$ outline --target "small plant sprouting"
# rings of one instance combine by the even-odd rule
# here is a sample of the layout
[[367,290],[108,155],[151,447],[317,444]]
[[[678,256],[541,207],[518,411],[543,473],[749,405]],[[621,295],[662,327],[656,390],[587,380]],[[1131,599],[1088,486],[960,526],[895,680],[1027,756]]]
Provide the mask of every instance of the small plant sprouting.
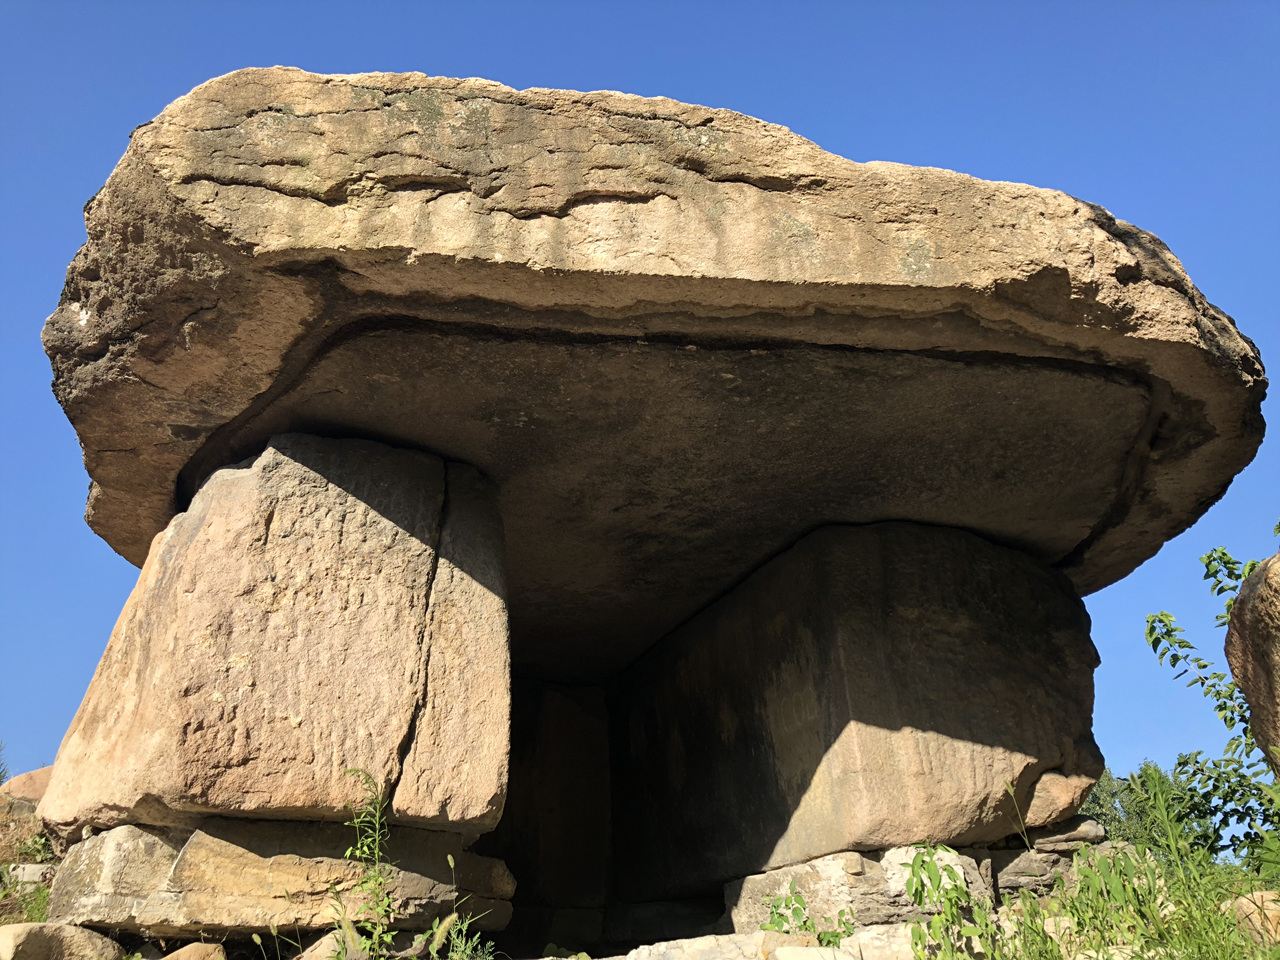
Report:
[[792,879],[788,894],[762,899],[769,909],[769,919],[761,925],[761,930],[777,932],[785,935],[814,937],[822,947],[839,947],[843,939],[853,934],[856,928],[851,913],[843,909],[839,910],[834,925],[829,917],[822,917],[821,922],[827,929],[820,929],[814,919],[809,916],[807,903],[802,894],[797,891],[796,884]]
[[354,889],[363,896],[353,918],[348,916],[339,896],[334,892],[337,908],[335,960],[347,960],[350,945],[358,945],[359,951],[370,960],[387,960],[390,954],[393,935],[391,928],[396,916],[390,889],[392,864],[387,861],[389,827],[386,816],[386,802],[382,788],[368,772],[363,770],[345,770],[344,774],[358,778],[364,791],[363,799],[352,808],[352,819],[347,823],[356,830],[356,843],[345,852],[345,857],[361,865],[363,869]]
[[[456,899],[448,915],[434,918],[430,930],[417,935],[407,950],[393,951],[395,904],[391,891],[394,864],[388,860],[390,832],[383,792],[376,780],[365,770],[346,770],[346,774],[358,778],[364,790],[363,800],[352,808],[352,819],[347,823],[356,830],[356,843],[345,852],[345,857],[361,865],[363,869],[355,888],[363,897],[353,916],[348,914],[346,905],[336,890],[331,891],[335,904],[335,960],[408,960],[428,955],[435,960],[494,960],[494,946],[469,930],[473,918],[459,913],[457,908],[463,900]],[[455,860],[450,853],[446,859],[453,874],[453,888],[457,889]]]

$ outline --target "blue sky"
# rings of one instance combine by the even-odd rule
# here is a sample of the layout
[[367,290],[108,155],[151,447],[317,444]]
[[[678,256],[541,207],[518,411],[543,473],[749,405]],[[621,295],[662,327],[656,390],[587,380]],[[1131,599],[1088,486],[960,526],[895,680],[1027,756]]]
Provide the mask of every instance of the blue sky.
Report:
[[[1054,187],[1098,204],[1164,238],[1206,295],[1231,315],[1280,370],[1280,330],[1275,293],[1280,215],[1280,3],[1211,2],[1050,2],[642,3],[329,2],[33,3],[5,0],[0,5],[0,71],[6,115],[0,125],[4,228],[0,233],[0,393],[7,419],[1,457],[3,625],[0,629],[0,737],[15,772],[51,762],[137,574],[81,521],[87,483],[76,438],[49,391],[50,371],[37,339],[44,319],[55,307],[66,266],[85,236],[80,209],[108,176],[133,129],[201,81],[243,66],[294,65],[318,72],[409,71],[490,78],[514,86],[614,89],[729,108],[782,124],[845,157],[946,167],[982,177]],[[1148,756],[1168,766],[1183,749],[1218,750],[1226,738],[1206,704],[1158,665],[1141,640],[1145,613],[1168,608],[1213,657],[1221,660],[1221,638],[1196,557],[1221,543],[1239,555],[1260,557],[1276,551],[1271,529],[1280,515],[1280,441],[1273,438],[1207,517],[1124,581],[1086,599],[1103,663],[1097,675],[1096,736],[1114,769],[1126,772]],[[1272,397],[1263,412],[1280,421],[1280,402]]]

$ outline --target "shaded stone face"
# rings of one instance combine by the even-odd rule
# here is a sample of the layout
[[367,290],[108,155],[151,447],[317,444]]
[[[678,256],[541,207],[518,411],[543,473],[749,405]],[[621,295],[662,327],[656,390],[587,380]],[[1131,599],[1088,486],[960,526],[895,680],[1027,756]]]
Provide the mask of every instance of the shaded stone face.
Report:
[[188,824],[210,813],[294,819],[344,819],[363,788],[346,770],[368,771],[397,819],[475,835],[497,824],[505,794],[508,740],[509,676],[500,533],[489,487],[470,469],[426,454],[370,443],[288,435],[275,439],[258,459],[216,472],[156,542],[60,751],[38,812],[60,833],[75,836],[82,824],[105,828],[119,823]]
[[667,638],[620,677],[615,690],[614,735],[615,854],[622,897],[636,901],[693,895],[726,880],[848,849],[876,850],[923,841],[962,845],[996,840],[1073,814],[1103,767],[1091,733],[1092,673],[1098,662],[1086,612],[1065,578],[1024,556],[961,531],[894,523],[855,527],[827,527],[809,535]]
[[1225,645],[1226,656],[1234,679],[1244,693],[1250,708],[1250,728],[1257,742],[1266,754],[1273,769],[1280,769],[1280,631],[1280,552],[1262,562],[1241,585],[1232,608]]
[[281,68],[239,72],[201,86],[136,132],[118,169],[87,209],[89,241],[72,265],[63,302],[44,330],[58,396],[80,435],[93,485],[88,520],[119,552],[141,564],[150,540],[214,470],[259,452],[269,436],[295,430],[410,445],[471,463],[500,485],[517,664],[545,680],[602,680],[816,524],[900,519],[966,528],[1062,569],[1084,593],[1119,579],[1214,502],[1259,444],[1264,377],[1255,349],[1199,292],[1159,240],[1065,194],[927,169],[848,162],[781,128],[729,112],[619,94],[529,90],[410,74],[324,77]]

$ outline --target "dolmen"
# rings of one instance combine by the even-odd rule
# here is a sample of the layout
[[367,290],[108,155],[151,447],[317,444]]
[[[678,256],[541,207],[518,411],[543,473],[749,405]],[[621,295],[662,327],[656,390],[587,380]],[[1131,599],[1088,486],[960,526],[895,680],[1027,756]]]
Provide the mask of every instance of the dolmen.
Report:
[[1265,376],[1257,351],[1154,236],[1066,193],[939,170],[838,158],[779,125],[666,99],[537,89],[411,74],[328,76],[278,68],[242,70],[202,85],[136,131],[115,172],[86,208],[87,236],[44,334],[57,396],[84,446],[90,527],[142,571],[59,754],[38,812],[69,849],[52,894],[53,921],[177,938],[331,926],[334,894],[358,897],[359,871],[344,855],[364,770],[388,805],[398,925],[419,930],[460,902],[484,928],[543,942],[634,942],[710,931],[751,879],[846,853],[878,870],[885,851],[928,840],[976,850],[1070,820],[1103,768],[1091,730],[1095,652],[1082,596],[1123,578],[1213,505],[1260,445]]

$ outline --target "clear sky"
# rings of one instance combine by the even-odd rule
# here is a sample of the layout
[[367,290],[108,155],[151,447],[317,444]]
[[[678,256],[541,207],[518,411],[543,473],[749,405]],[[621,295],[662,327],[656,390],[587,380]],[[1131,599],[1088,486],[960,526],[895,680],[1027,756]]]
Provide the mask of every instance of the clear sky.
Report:
[[[2,226],[0,233],[0,392],[6,416],[0,475],[3,616],[0,627],[0,735],[15,773],[52,761],[137,573],[81,521],[87,483],[75,436],[52,397],[38,331],[57,301],[66,265],[85,238],[81,208],[110,174],[132,130],[200,82],[240,67],[285,64],[320,72],[407,71],[490,78],[510,85],[619,90],[733,109],[782,124],[843,157],[945,167],[981,177],[1053,187],[1099,204],[1165,239],[1208,298],[1230,313],[1275,369],[1280,369],[1280,326],[1275,293],[1280,261],[1280,3],[1068,0],[792,3],[457,2],[94,2],[1,0],[0,7]],[[1222,643],[1196,557],[1221,543],[1240,555],[1262,557],[1277,549],[1270,532],[1280,515],[1280,442],[1273,438],[1206,517],[1126,580],[1087,598],[1103,663],[1097,675],[1096,736],[1114,769],[1126,772],[1148,756],[1167,766],[1183,749],[1219,750],[1226,737],[1204,702],[1157,665],[1141,639],[1145,613],[1169,608],[1219,661]],[[1272,397],[1263,412],[1280,422],[1280,403]]]

